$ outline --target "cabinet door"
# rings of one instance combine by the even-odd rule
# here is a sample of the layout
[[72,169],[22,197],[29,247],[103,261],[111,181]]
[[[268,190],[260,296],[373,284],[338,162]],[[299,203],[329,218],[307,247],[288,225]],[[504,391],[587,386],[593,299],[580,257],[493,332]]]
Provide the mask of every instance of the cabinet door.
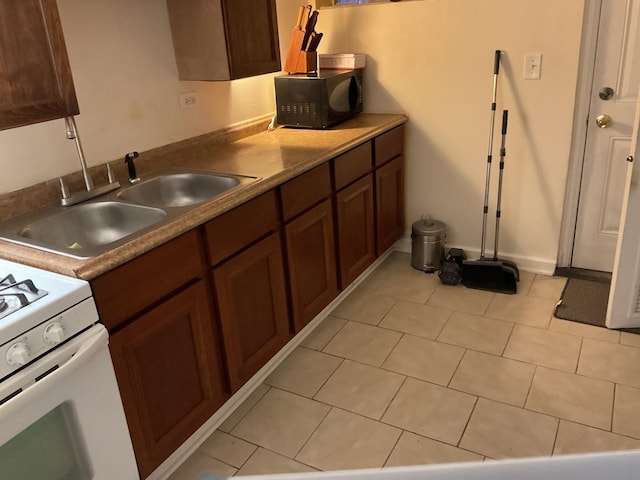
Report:
[[276,72],[280,70],[280,53],[275,0],[223,0],[223,9],[225,20],[226,37],[228,42],[229,64],[232,79],[241,78],[258,75],[270,72]]
[[230,80],[280,71],[280,55],[276,11],[276,0],[167,0],[168,10],[174,49],[180,80]]
[[373,210],[373,183],[372,174],[370,174],[336,194],[336,211],[337,219],[340,286],[343,289],[359,276],[375,259],[374,215]]
[[217,299],[230,383],[233,391],[237,390],[271,358],[289,340],[289,320],[280,235],[275,233],[268,237],[214,269],[214,286]]
[[377,255],[380,255],[394,244],[404,234],[404,180],[403,157],[399,156],[375,171],[376,194],[376,233]]
[[110,337],[110,349],[136,456],[141,477],[145,478],[198,428],[221,406],[224,400],[220,354],[213,328],[213,318],[203,283],[199,282],[176,294]]
[[0,4],[0,130],[31,124],[78,114],[79,112],[69,64],[60,20],[55,0],[3,0]]
[[286,247],[294,330],[296,334],[332,300],[336,297],[338,292],[335,253],[335,246],[332,209],[330,201],[326,200],[321,204],[285,226],[286,238]]

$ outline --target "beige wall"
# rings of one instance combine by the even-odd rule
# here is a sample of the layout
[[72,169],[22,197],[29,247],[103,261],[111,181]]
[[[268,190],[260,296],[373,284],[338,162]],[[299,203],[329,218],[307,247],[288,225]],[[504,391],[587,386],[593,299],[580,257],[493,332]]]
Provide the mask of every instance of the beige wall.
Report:
[[[489,127],[494,50],[505,50],[498,88],[498,120],[503,108],[510,111],[499,253],[516,259],[521,267],[552,272],[556,260],[570,145],[584,0],[424,0],[322,10],[318,29],[326,31],[323,51],[351,51],[367,53],[365,109],[372,112],[405,112],[409,117],[406,149],[407,169],[407,227],[424,214],[446,222],[449,244],[463,247],[475,257],[479,249]],[[523,58],[525,53],[542,53],[542,79],[523,80]],[[491,194],[489,252],[493,250],[497,175]],[[497,174],[500,142],[499,125],[497,120],[493,172]]]
[[[365,109],[370,112],[404,112],[410,117],[407,133],[407,226],[424,214],[446,222],[450,245],[462,246],[474,257],[479,247],[494,49],[506,50],[500,77],[498,107],[510,109],[500,252],[516,259],[521,267],[550,271],[556,260],[569,151],[584,0],[423,0],[321,10],[317,30],[326,33],[320,51],[367,52]],[[58,0],[81,111],[77,121],[90,166],[122,157],[127,151],[147,149],[199,134],[273,111],[272,75],[230,82],[178,82],[164,0],[102,0],[98,1]],[[3,170],[0,192],[6,192],[79,169],[73,143],[66,140],[61,120],[0,133],[0,160]],[[281,44],[286,47],[299,0],[278,0]],[[522,80],[524,53],[543,53],[541,81]],[[190,110],[179,110],[178,93],[197,91],[201,107]],[[495,214],[493,201],[489,221],[493,229]],[[495,160],[500,138],[496,135]]]

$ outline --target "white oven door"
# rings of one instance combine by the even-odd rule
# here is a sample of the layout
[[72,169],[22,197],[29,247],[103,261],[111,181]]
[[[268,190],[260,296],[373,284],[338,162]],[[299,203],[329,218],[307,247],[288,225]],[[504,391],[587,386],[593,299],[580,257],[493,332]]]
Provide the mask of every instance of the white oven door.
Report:
[[139,478],[128,430],[108,349],[108,334],[103,325],[95,325],[75,338],[4,381],[0,385],[0,438],[0,478],[22,480],[134,480]]

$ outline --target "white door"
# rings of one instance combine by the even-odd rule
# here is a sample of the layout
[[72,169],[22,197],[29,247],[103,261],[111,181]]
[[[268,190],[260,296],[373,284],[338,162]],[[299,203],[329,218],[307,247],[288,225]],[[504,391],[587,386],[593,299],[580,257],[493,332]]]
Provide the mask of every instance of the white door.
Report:
[[623,196],[622,216],[619,239],[615,258],[606,319],[606,326],[610,328],[625,328],[640,327],[640,189],[638,183],[640,172],[640,139],[638,138],[640,126],[640,103],[636,113],[634,131],[631,144],[631,154],[635,160],[631,163],[627,161],[626,186]]
[[601,4],[601,11],[587,131],[587,136],[571,267],[611,272],[615,254],[623,200],[627,166],[625,160],[629,152],[637,97],[640,84],[640,18],[639,14],[640,0],[603,0]]

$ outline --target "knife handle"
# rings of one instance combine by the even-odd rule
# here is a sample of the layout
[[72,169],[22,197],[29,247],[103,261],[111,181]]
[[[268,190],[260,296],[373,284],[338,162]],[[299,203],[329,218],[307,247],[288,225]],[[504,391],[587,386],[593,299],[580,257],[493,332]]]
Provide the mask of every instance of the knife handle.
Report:
[[318,15],[318,11],[316,10],[311,14],[306,26],[306,31],[310,33],[313,32],[317,22]]
[[301,21],[300,29],[304,31],[306,28],[311,13],[312,7],[311,5],[307,5],[303,7],[302,23]]
[[300,30],[302,29],[302,25],[303,17],[306,7],[304,5],[300,5],[299,8],[297,20],[296,24],[294,28]]
[[496,50],[495,52],[494,61],[494,73],[496,76],[499,72],[500,62],[500,56],[502,52],[500,50]]
[[315,52],[316,51],[321,39],[322,39],[323,34],[321,33],[312,32],[311,35],[311,39],[310,39],[308,44],[307,51],[311,52]]

